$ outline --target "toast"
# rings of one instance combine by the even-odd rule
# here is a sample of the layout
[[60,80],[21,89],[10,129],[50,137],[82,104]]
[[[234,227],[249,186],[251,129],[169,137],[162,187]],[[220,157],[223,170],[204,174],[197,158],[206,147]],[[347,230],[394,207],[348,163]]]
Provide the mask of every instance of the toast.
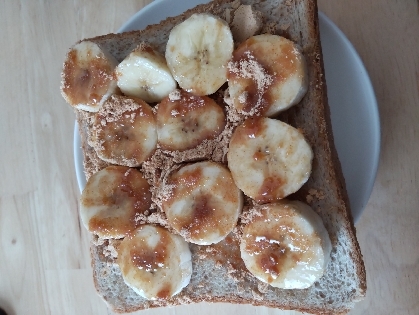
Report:
[[[115,312],[121,313],[156,307],[202,302],[223,302],[258,305],[318,314],[346,314],[366,293],[365,270],[352,219],[344,180],[334,144],[327,98],[318,22],[316,0],[268,0],[264,1],[242,0],[242,4],[250,4],[263,15],[263,27],[261,32],[284,36],[298,44],[306,59],[308,69],[309,85],[308,91],[300,103],[280,114],[277,118],[301,130],[312,148],[314,155],[312,174],[306,184],[289,198],[306,202],[320,215],[329,234],[333,247],[330,261],[322,278],[309,288],[300,290],[286,290],[275,288],[261,282],[249,273],[240,257],[238,230],[245,220],[246,205],[237,228],[226,239],[215,245],[203,246],[191,244],[193,271],[191,282],[181,293],[167,300],[150,301],[141,297],[125,284],[118,266],[115,262],[116,251],[119,241],[93,238],[91,248],[93,275],[97,291]],[[172,17],[143,30],[117,34],[110,34],[89,39],[108,51],[120,62],[140,43],[146,41],[164,55],[167,40],[171,29],[194,13],[209,13],[231,22],[240,1],[224,1],[216,0],[208,4],[200,5],[176,17]],[[234,119],[230,119],[225,131],[220,138],[192,150],[167,154],[159,150],[139,168],[156,188],[164,177],[166,172],[174,166],[187,162],[206,159],[226,163],[225,157],[231,132],[235,126]],[[89,135],[94,114],[75,109],[81,138],[86,178],[109,165],[97,157],[95,150],[89,144]],[[154,190],[154,212],[143,220],[150,223],[166,226],[167,222],[158,205],[158,190]],[[219,104],[224,104],[223,87],[213,96]]]

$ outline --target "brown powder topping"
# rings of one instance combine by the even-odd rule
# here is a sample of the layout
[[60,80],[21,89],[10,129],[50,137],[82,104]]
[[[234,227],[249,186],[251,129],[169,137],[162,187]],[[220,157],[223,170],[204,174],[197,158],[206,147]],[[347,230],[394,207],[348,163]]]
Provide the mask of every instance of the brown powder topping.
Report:
[[268,22],[270,23],[265,23],[261,31],[262,34],[269,34],[273,35],[277,34],[278,25],[274,22]]
[[[113,122],[117,121],[123,117],[126,118],[127,113],[130,119],[132,113],[135,119],[135,110],[140,109],[140,105],[133,100],[125,97],[114,95],[110,97],[109,101],[105,103],[102,107],[100,111],[100,124],[105,127],[108,122]],[[139,112],[140,116],[144,115],[142,111]]]
[[315,200],[313,199],[322,200],[325,198],[325,194],[323,191],[312,188],[308,191],[308,195],[306,197],[306,201],[309,205],[310,204]]
[[103,247],[103,255],[104,253],[105,257],[108,257],[112,259],[116,259],[118,256],[117,249],[119,245],[121,242],[121,240],[109,239],[108,241],[108,245]]
[[100,246],[104,244],[104,243],[108,241],[107,240],[99,237],[100,236],[98,236],[94,234],[92,236],[92,243],[96,246]]
[[240,215],[240,219],[242,224],[247,224],[253,221],[253,218],[262,216],[263,207],[257,206],[258,207],[253,207],[246,210],[243,210],[242,214]]
[[235,74],[243,78],[253,79],[256,83],[258,91],[264,91],[270,86],[273,81],[272,77],[268,74],[260,63],[256,60],[254,56],[249,50],[244,53],[245,58],[237,62],[230,62],[228,65],[229,70]]
[[256,59],[250,51],[246,50],[245,51],[234,56],[232,61],[228,65],[229,75],[229,80],[240,82],[249,82],[248,87],[242,93],[238,95],[238,101],[243,104],[241,112],[246,115],[253,116],[259,113],[263,106],[266,106],[264,99],[264,94],[274,81],[274,79]]
[[169,94],[169,100],[172,101],[180,100],[181,98],[181,94],[180,90],[177,90],[177,89],[173,91]]
[[209,253],[214,253],[216,251],[213,247],[209,246],[206,247],[206,252]]

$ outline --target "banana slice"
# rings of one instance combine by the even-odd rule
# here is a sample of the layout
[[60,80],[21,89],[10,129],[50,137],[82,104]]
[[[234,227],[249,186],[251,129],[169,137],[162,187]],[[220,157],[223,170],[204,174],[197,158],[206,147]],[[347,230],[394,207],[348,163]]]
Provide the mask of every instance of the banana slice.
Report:
[[168,42],[166,48],[166,58],[168,66],[175,79],[179,84],[181,88],[196,95],[208,95],[216,92],[227,80],[227,64],[231,57],[234,47],[232,34],[228,25],[226,22],[214,16],[207,14],[193,14],[191,17],[174,27],[170,33]]
[[266,203],[281,199],[298,190],[310,177],[313,154],[311,148],[300,131],[287,124],[277,120],[262,117],[248,118],[244,123],[236,128],[231,139],[227,156],[228,164],[236,185],[247,195],[260,203]]
[[128,96],[137,97],[149,103],[159,102],[177,87],[177,83],[173,78],[163,56],[146,44],[142,43],[136,48],[116,67],[115,71],[118,86],[123,93]]
[[110,96],[118,91],[116,79],[113,73],[114,69],[118,64],[117,60],[107,52],[103,50],[95,43],[88,41],[82,41],[74,46],[67,55],[62,74],[61,91],[63,96],[68,103],[76,108],[91,112],[97,112],[101,106]]
[[129,236],[125,237],[117,249],[118,255],[117,263],[119,264],[125,283],[131,287],[137,294],[149,300],[166,299],[178,294],[181,290],[189,284],[192,272],[191,252],[187,243],[180,236],[172,234],[164,228],[151,225],[142,225]]
[[251,222],[245,226],[240,246],[241,256],[248,270],[258,279],[275,287],[286,289],[304,289],[310,286],[322,276],[330,259],[331,247],[331,241],[320,217],[307,205],[298,201],[288,201],[284,200],[278,203],[259,206],[260,216],[255,216]]
[[172,93],[159,104],[157,112],[157,126],[158,142],[161,148],[168,150],[187,150],[195,147],[203,141],[213,139],[221,133],[225,126],[225,115],[222,108],[213,100],[206,96],[195,96],[179,89]]
[[92,135],[90,141],[98,156],[103,160],[113,164],[136,167],[152,155],[156,148],[157,144],[157,135],[155,118],[151,108],[148,104],[139,99],[133,99],[118,95],[114,95],[106,102],[95,116]]
[[233,106],[238,110],[245,113],[253,113],[257,112],[265,116],[271,117],[284,110],[300,102],[307,90],[308,82],[306,65],[304,57],[293,42],[282,37],[275,35],[264,34],[251,37],[240,45],[233,53],[233,57],[228,66],[228,78],[229,92],[230,96],[233,101]]
[[138,225],[135,219],[136,216],[149,210],[151,203],[151,198],[150,187],[148,183],[141,173],[135,169],[122,166],[109,166],[90,177],[81,195],[80,210],[80,217],[86,229],[102,238],[121,238],[135,229]]
[[243,205],[242,195],[239,189],[236,187],[229,171],[221,164],[209,161],[205,161],[187,165],[171,175],[168,181],[169,187],[173,187],[171,192],[162,203],[162,207],[167,216],[169,224],[181,235],[188,241],[200,245],[207,245],[220,242],[223,239],[232,231],[236,224]]

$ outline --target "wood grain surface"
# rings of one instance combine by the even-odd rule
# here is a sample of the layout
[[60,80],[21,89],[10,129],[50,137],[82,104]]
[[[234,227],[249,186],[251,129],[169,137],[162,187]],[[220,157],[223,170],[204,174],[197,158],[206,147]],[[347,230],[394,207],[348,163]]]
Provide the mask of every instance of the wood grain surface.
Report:
[[[2,138],[0,154],[0,305],[9,315],[32,314],[111,314],[93,287],[87,233],[80,225],[78,217],[78,203],[79,193],[74,172],[73,147],[74,114],[61,97],[59,89],[61,67],[67,49],[79,39],[114,32],[131,16],[150,1],[131,0],[53,1],[0,0],[0,134]],[[419,64],[419,6],[417,1],[371,0],[319,0],[319,6],[344,32],[358,51],[369,73],[377,96],[381,118],[382,134],[381,159],[376,182],[369,202],[357,226],[357,235],[364,257],[367,271],[368,289],[366,299],[356,305],[351,314],[419,314]],[[298,314],[258,307],[218,304],[210,305],[195,305],[144,311],[139,314],[228,314]]]

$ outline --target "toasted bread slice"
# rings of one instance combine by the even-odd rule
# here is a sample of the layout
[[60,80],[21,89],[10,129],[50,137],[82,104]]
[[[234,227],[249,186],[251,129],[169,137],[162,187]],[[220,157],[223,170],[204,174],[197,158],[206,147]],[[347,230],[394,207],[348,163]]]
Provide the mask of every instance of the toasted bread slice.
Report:
[[[334,144],[327,98],[318,23],[316,0],[242,0],[243,4],[251,4],[255,10],[261,12],[263,23],[262,31],[287,37],[299,45],[306,59],[309,78],[308,92],[299,104],[281,114],[278,118],[302,130],[314,153],[313,170],[310,179],[299,191],[289,198],[307,202],[320,215],[329,234],[333,248],[330,261],[323,277],[307,290],[286,290],[274,288],[259,281],[248,272],[240,258],[239,241],[236,231],[231,233],[225,240],[215,245],[201,246],[190,244],[194,270],[190,284],[179,294],[169,300],[148,301],[138,295],[124,283],[113,253],[118,241],[93,240],[91,250],[95,286],[98,292],[115,312],[128,312],[155,307],[193,303],[202,301],[235,303],[259,305],[284,309],[289,309],[318,314],[345,314],[366,294],[366,279],[364,266],[351,215],[344,180]],[[217,0],[207,4],[198,6],[176,17],[169,18],[155,25],[148,26],[145,30],[101,36],[88,39],[107,49],[119,62],[141,42],[146,41],[164,54],[170,30],[194,13],[210,13],[231,22],[235,11],[240,4],[237,0],[228,2]],[[154,156],[140,168],[154,185],[158,186],[165,172],[174,165],[196,159],[208,159],[224,162],[230,134],[227,130],[219,140],[186,153],[165,154],[158,150]],[[97,157],[89,143],[89,136],[93,114],[76,109],[76,115],[80,130],[86,178],[108,165]],[[167,225],[155,199],[155,213],[143,221]],[[222,90],[213,96],[219,103],[223,103]]]

